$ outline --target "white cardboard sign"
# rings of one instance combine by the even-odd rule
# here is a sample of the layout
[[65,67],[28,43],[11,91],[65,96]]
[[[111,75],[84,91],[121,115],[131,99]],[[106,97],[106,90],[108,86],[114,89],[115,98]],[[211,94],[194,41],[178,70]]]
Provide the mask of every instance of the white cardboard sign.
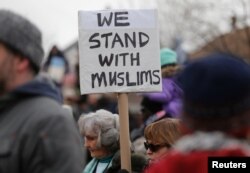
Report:
[[79,34],[80,78],[81,94],[116,92],[146,92],[162,91],[160,61],[159,49],[160,51],[157,11],[153,9],[149,9],[145,10],[115,10],[93,11],[78,11]]

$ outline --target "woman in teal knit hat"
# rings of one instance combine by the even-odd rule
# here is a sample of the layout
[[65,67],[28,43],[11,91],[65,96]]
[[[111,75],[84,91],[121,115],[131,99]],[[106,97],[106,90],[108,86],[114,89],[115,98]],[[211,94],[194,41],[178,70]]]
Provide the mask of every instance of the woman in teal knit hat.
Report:
[[163,108],[166,113],[167,117],[173,117],[177,118],[180,116],[182,109],[182,91],[179,86],[175,83],[174,78],[176,74],[179,70],[180,68],[178,64],[177,63],[177,56],[176,52],[168,48],[164,48],[160,50],[161,69],[162,75],[162,92],[152,93],[148,93],[144,95],[148,97],[152,100],[159,101],[163,103]]

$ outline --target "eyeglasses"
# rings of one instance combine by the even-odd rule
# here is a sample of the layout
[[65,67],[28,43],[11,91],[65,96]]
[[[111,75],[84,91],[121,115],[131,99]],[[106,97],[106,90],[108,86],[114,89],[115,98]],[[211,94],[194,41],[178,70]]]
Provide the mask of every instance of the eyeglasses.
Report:
[[144,142],[145,149],[148,150],[149,149],[153,152],[157,152],[158,150],[164,146],[166,145],[159,145],[149,144],[148,142]]

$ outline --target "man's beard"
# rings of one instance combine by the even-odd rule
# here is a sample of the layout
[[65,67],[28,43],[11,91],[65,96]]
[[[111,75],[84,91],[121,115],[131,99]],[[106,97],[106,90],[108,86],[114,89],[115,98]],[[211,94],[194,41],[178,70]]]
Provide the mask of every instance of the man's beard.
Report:
[[6,90],[6,82],[5,82],[2,80],[0,80],[0,96],[4,95],[4,94]]

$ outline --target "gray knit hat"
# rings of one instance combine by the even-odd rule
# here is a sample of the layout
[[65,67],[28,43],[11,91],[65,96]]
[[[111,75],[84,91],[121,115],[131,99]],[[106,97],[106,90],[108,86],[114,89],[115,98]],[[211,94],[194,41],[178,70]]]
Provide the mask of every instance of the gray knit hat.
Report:
[[29,21],[23,17],[10,11],[6,10],[0,10],[0,41],[21,53],[23,56],[27,57],[36,69],[37,70],[39,69],[44,55],[44,52],[42,46],[42,38],[40,30],[33,24]]

